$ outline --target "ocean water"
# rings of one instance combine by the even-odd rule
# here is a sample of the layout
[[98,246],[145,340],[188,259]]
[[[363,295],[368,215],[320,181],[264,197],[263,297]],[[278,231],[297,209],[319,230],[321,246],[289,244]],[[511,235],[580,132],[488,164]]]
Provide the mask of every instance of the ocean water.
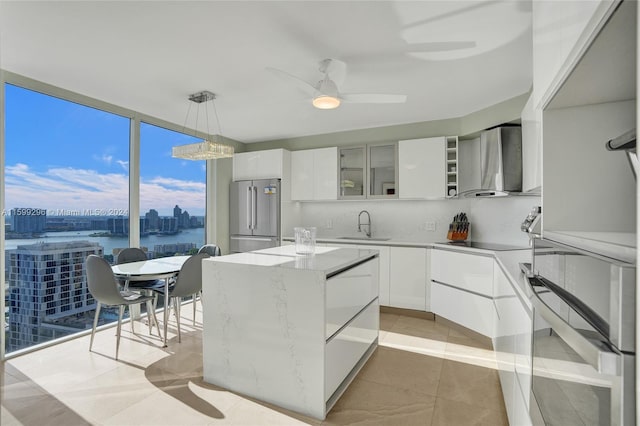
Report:
[[[104,248],[104,254],[112,254],[114,249],[124,248],[129,246],[128,237],[107,237],[103,236],[95,237],[90,236],[90,234],[107,231],[97,231],[81,231],[49,232],[45,233],[42,237],[34,239],[9,239],[5,240],[5,246],[6,250],[17,248],[18,245],[25,245],[40,242],[55,242],[78,241],[84,240],[92,242],[96,242]],[[194,228],[190,229],[186,229],[174,235],[149,235],[141,237],[140,245],[147,248],[149,250],[153,250],[155,245],[163,244],[184,243],[194,243],[198,248],[204,244],[204,228]]]

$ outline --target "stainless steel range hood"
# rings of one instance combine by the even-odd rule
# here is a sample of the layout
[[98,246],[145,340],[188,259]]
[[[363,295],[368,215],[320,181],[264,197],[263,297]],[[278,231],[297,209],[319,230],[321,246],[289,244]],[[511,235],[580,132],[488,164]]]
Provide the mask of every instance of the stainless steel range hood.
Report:
[[466,197],[494,197],[511,195],[522,191],[522,136],[521,127],[498,127],[484,131],[480,135],[480,187],[475,189],[462,192],[459,196]]

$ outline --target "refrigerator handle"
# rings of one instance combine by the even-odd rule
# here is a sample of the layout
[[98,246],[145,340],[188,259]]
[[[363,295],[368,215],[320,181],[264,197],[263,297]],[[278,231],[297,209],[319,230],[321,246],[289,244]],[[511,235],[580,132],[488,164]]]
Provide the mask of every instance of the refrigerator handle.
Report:
[[257,196],[257,187],[253,185],[253,200],[252,205],[253,213],[252,220],[253,228],[254,230],[257,226],[257,201],[258,203]]
[[248,186],[250,187],[247,187],[247,215],[246,219],[247,229],[251,230],[252,228],[253,207],[252,196],[252,186]]

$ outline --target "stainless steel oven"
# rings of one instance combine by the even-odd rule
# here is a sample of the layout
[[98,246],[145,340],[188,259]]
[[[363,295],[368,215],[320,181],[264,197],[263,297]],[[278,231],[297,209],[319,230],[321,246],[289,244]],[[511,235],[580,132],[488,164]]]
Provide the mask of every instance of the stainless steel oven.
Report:
[[527,273],[531,300],[534,308],[532,379],[532,393],[530,412],[534,424],[559,425],[635,425],[635,265],[622,262],[545,240],[534,239],[533,258]]

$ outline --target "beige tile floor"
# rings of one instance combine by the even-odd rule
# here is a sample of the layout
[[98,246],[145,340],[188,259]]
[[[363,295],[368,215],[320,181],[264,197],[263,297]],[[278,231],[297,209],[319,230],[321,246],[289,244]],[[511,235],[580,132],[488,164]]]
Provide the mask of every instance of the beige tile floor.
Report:
[[[129,324],[125,324],[118,361],[114,360],[115,340],[113,328],[97,333],[93,352],[88,352],[88,337],[80,338],[8,360],[0,365],[0,421],[1,425],[202,425],[287,425],[302,424],[355,425],[507,425],[507,420],[493,352],[488,344],[451,324],[397,314],[381,313],[380,343],[377,350],[323,422],[241,396],[203,382],[202,375],[200,311],[194,328],[190,322],[191,304],[183,307],[183,327],[182,344],[171,334],[168,348],[161,349],[159,337],[149,335],[142,323],[136,323],[137,335],[131,334]],[[170,332],[175,332],[175,323],[169,323]]]

